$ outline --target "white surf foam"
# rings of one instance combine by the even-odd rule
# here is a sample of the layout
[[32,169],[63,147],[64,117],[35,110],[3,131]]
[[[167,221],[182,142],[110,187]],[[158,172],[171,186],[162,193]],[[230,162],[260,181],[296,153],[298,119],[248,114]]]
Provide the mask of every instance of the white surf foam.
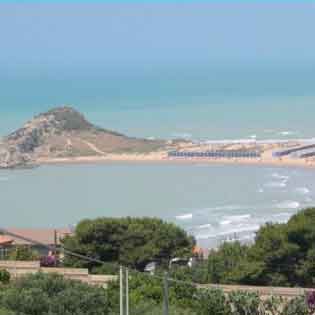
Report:
[[246,206],[239,205],[233,204],[229,204],[231,205],[225,205],[219,206],[208,208],[208,210],[223,210],[221,211],[228,210],[226,211],[234,210],[238,210],[246,208]]
[[225,216],[224,218],[228,219],[226,220],[231,220],[233,222],[237,222],[246,220],[250,219],[251,215],[249,214],[243,214],[241,215],[235,215]]
[[300,207],[300,203],[296,201],[285,201],[283,202],[282,202],[276,205],[276,208],[283,209],[298,209]]
[[269,182],[263,185],[266,187],[273,188],[285,188],[287,185],[286,181],[277,182],[273,181],[271,182]]
[[195,228],[199,229],[207,229],[212,227],[212,225],[210,224],[202,224],[204,225],[200,225]]
[[258,230],[260,226],[257,224],[253,224],[255,225],[246,225],[233,228],[222,231],[219,231],[215,233],[200,234],[196,235],[196,238],[199,239],[207,239],[216,238],[224,236],[227,236],[235,234],[249,232],[253,232]]
[[218,223],[221,225],[228,225],[232,223],[232,221],[230,220],[223,220]]
[[177,221],[178,220],[187,220],[192,219],[193,215],[192,213],[185,213],[187,214],[183,214],[176,216]]
[[296,188],[296,192],[297,192],[303,195],[306,195],[310,193],[310,190],[306,187],[298,187],[300,188]]
[[250,214],[244,214],[242,215],[234,215],[224,216],[223,219],[218,223],[222,226],[224,226],[237,223],[243,222],[248,220],[252,217],[251,216]]
[[270,175],[274,178],[280,179],[284,181],[290,180],[288,179],[291,178],[287,175],[283,175],[276,172],[274,173],[273,173]]
[[297,132],[291,131],[283,131],[279,132],[279,135],[284,136],[289,136],[297,134]]

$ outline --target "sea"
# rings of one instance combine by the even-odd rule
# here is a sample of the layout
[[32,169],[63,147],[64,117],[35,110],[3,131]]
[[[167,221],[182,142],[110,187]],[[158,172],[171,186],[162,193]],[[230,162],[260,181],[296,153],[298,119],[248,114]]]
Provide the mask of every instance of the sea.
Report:
[[[288,65],[208,65],[192,67],[172,67],[160,68],[147,66],[117,70],[101,67],[97,69],[68,69],[64,70],[13,73],[6,71],[0,73],[0,134],[5,135],[19,127],[34,115],[60,105],[70,105],[78,109],[91,121],[97,125],[133,136],[155,139],[172,139],[180,137],[194,140],[259,139],[294,139],[315,138],[314,118],[315,114],[315,66],[296,63]],[[154,163],[126,163],[44,166],[38,168],[25,170],[0,171],[0,197],[1,227],[55,227],[74,226],[82,219],[103,216],[153,216],[175,223],[194,235],[201,246],[215,247],[224,241],[240,240],[246,242],[253,239],[258,228],[267,222],[285,222],[300,209],[315,205],[315,170],[306,168],[229,165]]]

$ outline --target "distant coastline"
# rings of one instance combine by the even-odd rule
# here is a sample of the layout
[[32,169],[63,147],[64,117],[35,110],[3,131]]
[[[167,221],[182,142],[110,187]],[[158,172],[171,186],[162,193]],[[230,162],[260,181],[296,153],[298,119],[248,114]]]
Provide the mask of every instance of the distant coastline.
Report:
[[37,161],[38,165],[79,164],[90,164],[113,163],[135,163],[139,164],[143,163],[188,164],[199,164],[201,163],[207,165],[219,164],[236,165],[245,165],[287,167],[294,167],[315,168],[315,160],[295,159],[289,158],[285,159],[267,158],[254,159],[236,158],[232,159],[224,158],[209,159],[205,158],[195,158],[189,159],[173,158],[169,158],[165,152],[150,155],[132,154],[128,155],[126,154],[122,154],[102,156],[84,156],[78,157],[56,158],[42,158]]
[[175,139],[169,140],[137,138],[127,136],[118,132],[98,127],[87,121],[81,113],[69,106],[55,108],[47,112],[36,116],[22,127],[2,139],[0,143],[0,169],[23,168],[51,164],[129,162],[144,163],[148,162],[163,163],[184,163],[265,165],[278,166],[315,167],[315,139],[277,140],[259,140],[255,138],[250,139],[230,140],[197,141],[185,139]]

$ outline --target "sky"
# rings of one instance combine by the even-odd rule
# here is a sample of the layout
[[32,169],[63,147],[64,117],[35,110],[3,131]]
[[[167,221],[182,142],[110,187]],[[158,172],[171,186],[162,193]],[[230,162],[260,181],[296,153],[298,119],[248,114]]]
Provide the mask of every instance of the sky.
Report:
[[313,38],[315,26],[315,3],[252,3],[246,2],[230,3],[146,4],[142,3],[134,4],[64,4],[18,4],[0,3],[0,71],[8,75],[17,72],[29,74],[30,69],[43,69],[48,71],[63,67],[89,69],[96,67],[109,67],[144,66],[149,67],[156,66],[181,65],[192,66],[208,64],[248,63],[261,64],[304,64],[315,63],[315,42]]

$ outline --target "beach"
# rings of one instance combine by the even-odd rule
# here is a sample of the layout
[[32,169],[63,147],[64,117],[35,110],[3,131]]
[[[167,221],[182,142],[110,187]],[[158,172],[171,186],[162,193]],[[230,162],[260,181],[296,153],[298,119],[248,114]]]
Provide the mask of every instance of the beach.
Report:
[[[39,165],[44,164],[59,164],[106,163],[120,162],[137,163],[169,163],[192,164],[200,163],[211,164],[255,165],[283,167],[300,167],[315,168],[315,158],[295,158],[288,156],[279,158],[273,157],[272,153],[278,150],[283,150],[284,146],[276,143],[270,143],[265,149],[261,146],[255,146],[255,148],[262,149],[262,155],[258,158],[224,158],[220,157],[214,158],[197,157],[187,158],[179,158],[169,157],[168,151],[153,152],[148,154],[129,154],[125,153],[119,154],[105,154],[93,156],[68,157],[54,158],[40,158],[36,161]],[[199,145],[188,146],[181,147],[181,149],[190,148],[190,152],[202,151],[206,150],[209,146]],[[224,149],[232,149],[236,146],[233,142],[228,145],[224,145]],[[241,146],[247,150],[251,149],[253,145]],[[285,147],[291,147],[293,143],[288,143]],[[218,149],[222,146],[211,146],[215,148]]]

